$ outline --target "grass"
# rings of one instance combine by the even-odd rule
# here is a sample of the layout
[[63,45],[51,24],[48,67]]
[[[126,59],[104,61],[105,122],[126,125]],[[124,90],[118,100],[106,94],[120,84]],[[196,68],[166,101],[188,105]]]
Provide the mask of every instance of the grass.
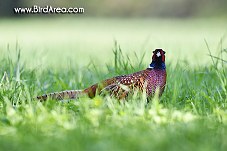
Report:
[[[21,60],[26,62],[27,68],[43,68],[41,69],[52,68],[55,70],[64,70],[70,63],[74,65],[83,66],[87,65],[91,60],[95,60],[95,63],[100,66],[112,59],[113,56],[111,52],[114,40],[117,40],[120,45],[124,53],[131,55],[134,51],[139,55],[145,52],[144,63],[150,62],[151,57],[150,54],[154,48],[162,48],[168,52],[168,57],[167,62],[176,63],[180,60],[187,60],[189,65],[205,65],[210,62],[210,58],[206,56],[207,52],[206,44],[204,43],[204,39],[206,39],[212,50],[217,50],[216,46],[219,39],[227,33],[226,27],[227,21],[224,19],[206,19],[202,18],[192,19],[139,19],[141,18],[133,19],[119,19],[85,18],[69,18],[60,17],[56,18],[23,18],[11,20],[7,19],[0,19],[0,52],[4,52],[7,57],[8,53],[5,49],[9,46],[10,51],[13,57],[16,41],[21,46]],[[223,45],[227,45],[227,41],[223,41]]]
[[[216,51],[213,51],[214,45],[203,41],[204,46],[207,43],[206,51],[201,52],[210,60],[210,64],[202,65],[190,66],[187,59],[178,60],[174,63],[167,61],[167,86],[161,98],[154,97],[149,104],[146,104],[146,100],[142,94],[135,94],[125,102],[120,102],[114,98],[98,96],[92,99],[85,97],[75,101],[66,102],[57,102],[52,100],[42,103],[36,101],[32,98],[38,94],[69,89],[79,89],[84,88],[100,80],[117,75],[131,73],[146,68],[148,63],[145,61],[147,56],[146,52],[126,55],[123,47],[121,47],[116,43],[113,49],[113,54],[107,56],[112,59],[100,65],[97,60],[93,60],[86,65],[74,65],[74,63],[69,63],[64,69],[47,65],[44,69],[36,66],[30,66],[23,60],[23,51],[18,43],[14,50],[10,44],[8,52],[17,52],[14,55],[5,53],[1,58],[0,63],[0,144],[1,150],[116,150],[186,150],[211,151],[215,150],[224,151],[227,149],[227,86],[226,47],[225,42],[221,40]],[[167,51],[166,58],[168,60],[171,53]],[[3,52],[7,52],[5,47]]]

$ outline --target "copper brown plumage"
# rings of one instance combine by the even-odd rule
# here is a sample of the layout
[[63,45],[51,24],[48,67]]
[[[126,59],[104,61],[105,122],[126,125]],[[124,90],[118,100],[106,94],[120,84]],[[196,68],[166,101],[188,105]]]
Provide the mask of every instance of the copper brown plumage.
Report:
[[63,99],[74,99],[82,95],[86,95],[91,98],[93,98],[96,94],[100,94],[107,93],[120,99],[126,98],[130,92],[132,92],[136,89],[140,90],[141,91],[145,90],[148,97],[153,95],[158,88],[159,90],[159,94],[160,96],[163,92],[165,87],[166,81],[166,74],[165,57],[165,53],[166,52],[161,49],[157,49],[153,52],[152,61],[150,65],[149,65],[147,69],[137,72],[132,74],[119,76],[108,79],[105,80],[91,86],[83,90],[70,90],[59,92],[47,94],[40,96],[36,98],[40,100],[45,100],[49,98],[52,99],[62,100]]

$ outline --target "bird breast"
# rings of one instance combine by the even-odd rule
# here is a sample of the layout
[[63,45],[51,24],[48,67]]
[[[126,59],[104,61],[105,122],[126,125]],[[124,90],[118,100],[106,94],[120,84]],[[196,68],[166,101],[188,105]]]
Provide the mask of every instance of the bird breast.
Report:
[[160,91],[160,95],[164,90],[166,82],[166,72],[165,70],[157,69],[153,69],[155,70],[151,70],[148,74],[146,81],[147,81],[147,92],[148,96],[155,93],[155,92],[159,87]]

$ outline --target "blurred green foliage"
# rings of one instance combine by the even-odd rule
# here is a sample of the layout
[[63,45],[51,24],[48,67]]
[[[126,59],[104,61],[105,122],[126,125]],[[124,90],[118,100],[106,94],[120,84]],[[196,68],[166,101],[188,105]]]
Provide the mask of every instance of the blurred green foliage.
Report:
[[43,6],[50,5],[54,7],[85,7],[85,16],[104,16],[125,17],[181,17],[208,16],[220,16],[227,14],[227,1],[225,0],[176,0],[139,0],[141,1],[135,0],[86,0],[87,1],[81,0],[32,0],[0,0],[0,16],[15,16],[13,10],[14,7],[30,7],[34,5]]
[[[86,97],[76,100],[72,100],[67,103],[51,100],[44,102],[38,102],[32,98],[38,94],[46,92],[53,92],[54,90],[77,89],[83,88],[102,79],[127,73],[131,73],[145,68],[149,62],[142,61],[141,64],[132,64],[127,55],[118,52],[111,60],[101,67],[96,65],[97,59],[92,66],[85,66],[81,68],[74,66],[67,67],[62,70],[55,68],[48,68],[44,70],[38,68],[28,69],[27,64],[23,64],[19,47],[16,47],[13,56],[0,56],[0,150],[5,151],[47,151],[52,150],[57,151],[68,150],[103,151],[121,151],[125,150],[136,151],[140,150],[177,151],[227,151],[227,91],[226,69],[227,56],[226,45],[217,49],[217,53],[206,52],[212,56],[213,63],[203,67],[197,67],[191,68],[186,66],[182,60],[175,66],[171,63],[167,63],[167,71],[168,75],[166,89],[161,98],[155,96],[149,104],[146,103],[146,97],[136,92],[125,101],[119,101],[109,96],[104,97],[98,96],[92,99]],[[116,44],[113,50],[117,51],[120,46]],[[128,66],[115,66],[122,64],[122,60]],[[109,68],[105,73],[102,68]],[[209,50],[211,43],[207,43]]]

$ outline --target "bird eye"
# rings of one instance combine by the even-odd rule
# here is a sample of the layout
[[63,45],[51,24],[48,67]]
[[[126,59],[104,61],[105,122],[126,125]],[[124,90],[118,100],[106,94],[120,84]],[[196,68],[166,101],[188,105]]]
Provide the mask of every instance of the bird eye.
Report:
[[163,51],[165,55],[165,53],[167,52]]
[[152,52],[155,53],[155,51]]

